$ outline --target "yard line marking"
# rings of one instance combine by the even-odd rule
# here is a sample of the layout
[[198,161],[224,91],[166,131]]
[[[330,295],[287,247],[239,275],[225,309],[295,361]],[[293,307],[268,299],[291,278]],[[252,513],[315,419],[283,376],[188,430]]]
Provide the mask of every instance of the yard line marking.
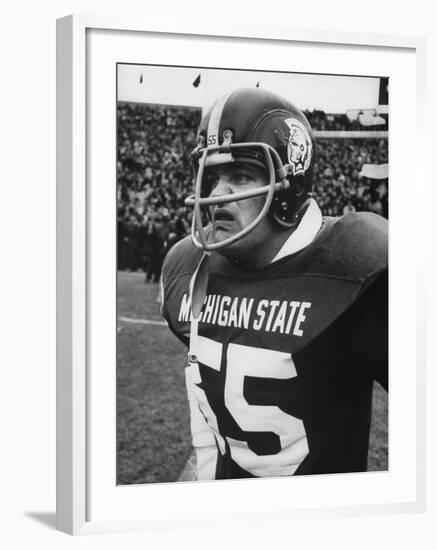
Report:
[[134,323],[148,325],[167,326],[167,322],[165,321],[161,321],[145,319],[137,318],[119,317],[119,321],[130,323]]

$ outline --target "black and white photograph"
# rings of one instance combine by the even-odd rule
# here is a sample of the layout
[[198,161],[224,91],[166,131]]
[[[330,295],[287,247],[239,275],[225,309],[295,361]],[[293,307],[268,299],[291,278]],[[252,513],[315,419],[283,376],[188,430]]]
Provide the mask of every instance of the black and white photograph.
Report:
[[434,144],[437,124],[437,45],[433,2],[419,2],[411,6],[373,0],[356,6],[345,0],[302,2],[158,2],[98,0],[58,2],[9,2],[3,12],[2,119],[3,233],[2,306],[2,542],[5,549],[62,550],[78,544],[81,548],[183,550],[249,549],[362,550],[437,549],[437,496],[435,478],[437,443],[435,385],[437,288]]
[[379,471],[389,470],[388,427],[388,194],[389,80],[382,75],[370,77],[126,64],[117,64],[117,485]]

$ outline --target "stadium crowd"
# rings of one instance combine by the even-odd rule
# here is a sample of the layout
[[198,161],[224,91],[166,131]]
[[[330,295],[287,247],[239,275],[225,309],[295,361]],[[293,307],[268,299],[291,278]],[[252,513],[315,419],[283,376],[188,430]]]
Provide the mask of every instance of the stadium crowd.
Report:
[[[191,210],[184,207],[184,199],[192,190],[192,174],[190,152],[195,146],[196,130],[202,114],[198,108],[137,104],[119,102],[117,116],[118,128],[117,191],[118,269],[144,270],[146,281],[158,281],[163,259],[171,246],[189,233]],[[314,193],[324,215],[339,215],[351,211],[373,211],[388,217],[388,180],[375,181],[359,176],[363,165],[388,163],[388,144],[386,139],[324,139],[317,139],[317,150]],[[328,115],[321,111],[313,111],[306,114],[314,130],[355,130],[370,129],[362,127],[359,118],[351,121],[346,115]]]

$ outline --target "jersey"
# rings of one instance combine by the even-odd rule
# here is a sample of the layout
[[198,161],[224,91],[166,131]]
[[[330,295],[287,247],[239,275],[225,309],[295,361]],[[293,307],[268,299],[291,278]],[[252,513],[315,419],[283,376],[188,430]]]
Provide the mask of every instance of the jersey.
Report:
[[[352,213],[339,218],[324,218],[319,233],[306,248],[257,270],[248,271],[217,253],[211,253],[207,293],[198,321],[197,361],[186,368],[187,389],[190,401],[193,444],[198,449],[199,479],[215,479],[366,471],[374,379],[388,389],[388,289],[387,220],[370,213]],[[203,253],[195,248],[187,238],[176,245],[167,256],[163,269],[163,314],[172,330],[185,344],[189,344],[191,315],[189,284]]]

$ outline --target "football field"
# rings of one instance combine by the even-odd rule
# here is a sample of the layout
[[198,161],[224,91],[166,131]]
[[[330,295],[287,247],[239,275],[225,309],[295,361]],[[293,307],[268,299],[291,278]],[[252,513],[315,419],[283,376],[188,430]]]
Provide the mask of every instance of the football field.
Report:
[[[186,399],[184,372],[186,353],[185,348],[170,332],[161,318],[157,299],[159,288],[158,284],[145,284],[143,273],[118,272],[118,316],[117,349],[117,484],[132,484],[176,481],[183,470],[191,453],[188,404]],[[369,470],[386,470],[388,458],[387,413],[387,395],[377,384],[374,393],[373,412],[369,459]]]

